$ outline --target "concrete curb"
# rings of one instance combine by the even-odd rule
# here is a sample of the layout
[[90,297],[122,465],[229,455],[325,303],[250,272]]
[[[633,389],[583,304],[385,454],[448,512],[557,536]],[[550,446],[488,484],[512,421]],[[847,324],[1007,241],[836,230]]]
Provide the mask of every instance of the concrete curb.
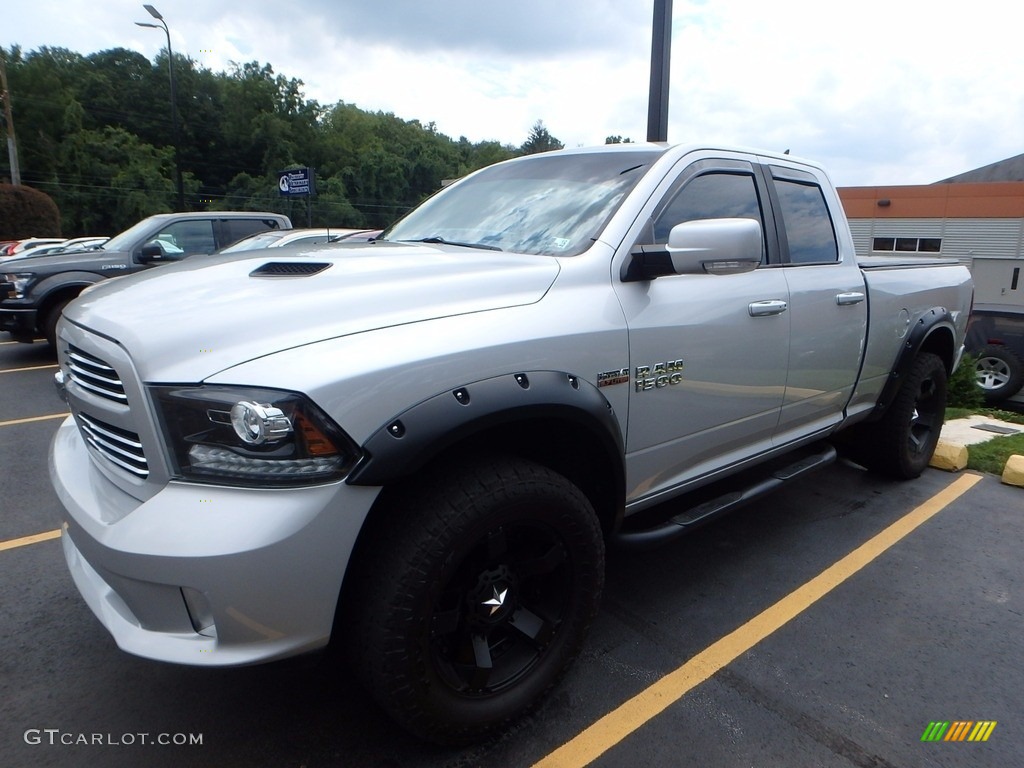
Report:
[[1013,455],[1008,460],[1001,477],[1003,483],[1020,487],[1024,487],[1024,456],[1018,455]]
[[[966,468],[969,458],[969,445],[984,442],[999,436],[999,432],[991,432],[978,428],[983,425],[1009,428],[1024,433],[1024,425],[1006,423],[976,415],[967,418],[954,420],[945,424],[930,466],[947,471],[956,472]],[[1003,483],[1024,488],[1024,456],[1014,455],[1007,460],[1001,478]]]
[[969,455],[967,446],[956,442],[940,439],[930,463],[931,467],[953,472],[960,471],[968,465]]

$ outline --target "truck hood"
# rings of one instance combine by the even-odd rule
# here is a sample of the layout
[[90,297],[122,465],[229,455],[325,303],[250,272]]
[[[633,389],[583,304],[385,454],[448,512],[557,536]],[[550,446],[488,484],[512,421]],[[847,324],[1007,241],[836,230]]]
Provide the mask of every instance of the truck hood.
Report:
[[194,257],[179,263],[104,282],[88,290],[64,311],[66,319],[117,341],[129,352],[142,378],[149,382],[197,382],[229,367],[282,350],[337,337],[402,324],[532,303],[542,299],[560,270],[555,258],[439,246],[378,243],[372,245],[312,249],[299,247],[208,257]]

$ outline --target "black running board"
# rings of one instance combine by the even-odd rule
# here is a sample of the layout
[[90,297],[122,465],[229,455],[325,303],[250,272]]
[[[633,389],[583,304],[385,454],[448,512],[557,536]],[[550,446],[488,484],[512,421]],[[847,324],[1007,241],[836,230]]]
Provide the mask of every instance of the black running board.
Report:
[[[711,519],[732,511],[779,488],[792,481],[835,462],[837,457],[836,449],[830,444],[812,445],[813,453],[800,452],[797,459],[781,466],[773,465],[774,469],[757,474],[744,476],[742,488],[732,488],[728,492],[697,505],[653,527],[640,530],[623,530],[613,535],[611,544],[624,549],[643,550],[663,545],[684,535]],[[727,480],[723,482],[733,485],[735,481]]]

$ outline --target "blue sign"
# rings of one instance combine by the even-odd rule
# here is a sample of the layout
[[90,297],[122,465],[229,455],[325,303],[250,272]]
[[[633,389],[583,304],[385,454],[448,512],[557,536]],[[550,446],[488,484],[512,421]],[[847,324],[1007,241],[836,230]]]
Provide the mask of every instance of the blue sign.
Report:
[[294,169],[278,172],[278,186],[281,196],[298,196],[315,194],[314,172],[312,168],[304,167],[305,168]]

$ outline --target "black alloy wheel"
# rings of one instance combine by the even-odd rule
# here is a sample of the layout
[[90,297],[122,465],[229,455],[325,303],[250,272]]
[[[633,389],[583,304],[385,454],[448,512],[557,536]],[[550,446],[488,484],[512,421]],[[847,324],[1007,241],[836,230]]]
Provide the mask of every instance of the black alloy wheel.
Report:
[[944,419],[947,393],[947,374],[944,362],[934,353],[920,353],[912,365],[896,397],[880,421],[870,425],[862,445],[865,465],[874,470],[898,479],[912,479],[918,477],[929,464],[939,440]]
[[598,520],[587,498],[569,480],[545,467],[518,459],[494,459],[451,464],[391,495],[374,515],[375,527],[360,546],[345,616],[338,629],[346,634],[354,672],[388,713],[413,733],[439,743],[465,743],[483,738],[528,711],[559,678],[577,655],[598,608],[603,582],[604,544]]

